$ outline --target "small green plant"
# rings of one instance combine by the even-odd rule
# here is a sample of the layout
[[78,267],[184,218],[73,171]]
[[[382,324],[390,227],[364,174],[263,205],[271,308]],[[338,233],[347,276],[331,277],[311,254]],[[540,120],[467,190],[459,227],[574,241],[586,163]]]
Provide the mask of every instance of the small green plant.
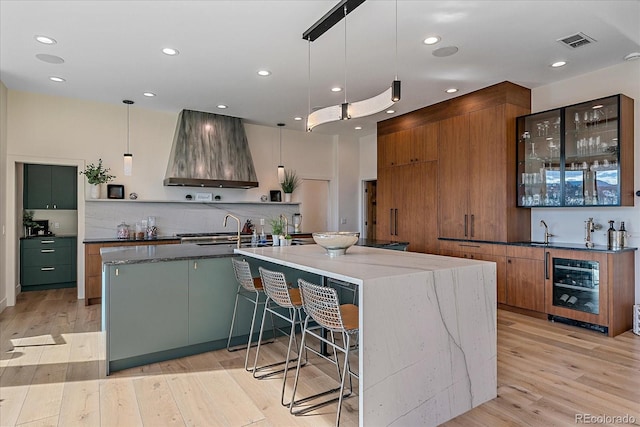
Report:
[[84,170],[79,172],[80,175],[84,174],[87,178],[88,184],[103,184],[111,181],[116,177],[109,174],[110,170],[109,168],[104,168],[102,164],[102,159],[99,159],[98,166],[92,163],[86,166]]
[[33,229],[39,228],[39,225],[33,220],[34,212],[32,211],[28,211],[24,210],[23,213],[23,225],[26,227],[30,227]]
[[278,218],[274,218],[270,219],[270,223],[273,235],[281,235],[283,232],[284,226],[284,222],[279,216]]
[[281,187],[284,193],[293,193],[296,188],[300,185],[300,180],[297,175],[295,170],[289,170],[285,169],[284,174],[284,179],[282,183],[281,182]]

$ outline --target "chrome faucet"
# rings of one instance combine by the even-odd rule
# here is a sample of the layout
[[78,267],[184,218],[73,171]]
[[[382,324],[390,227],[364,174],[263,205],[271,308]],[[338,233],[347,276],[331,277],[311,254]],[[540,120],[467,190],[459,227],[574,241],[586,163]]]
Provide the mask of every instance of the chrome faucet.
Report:
[[280,215],[280,219],[284,221],[284,227],[283,229],[285,238],[288,234],[288,220],[286,215],[282,214]]
[[240,219],[235,216],[231,214],[227,214],[224,218],[223,223],[223,227],[227,227],[227,219],[230,217],[236,220],[237,224],[237,238],[236,236],[237,242],[237,248],[241,248],[241,238],[240,236],[241,232],[240,223]]
[[544,244],[548,245],[550,243],[549,239],[550,237],[554,237],[554,235],[549,233],[549,231],[548,226],[544,220],[541,220],[540,222],[540,226],[542,226],[545,228],[544,237]]
[[594,222],[593,218],[589,218],[585,223],[585,244],[587,248],[593,248],[594,244],[591,239],[592,237],[592,233],[602,228],[602,226]]

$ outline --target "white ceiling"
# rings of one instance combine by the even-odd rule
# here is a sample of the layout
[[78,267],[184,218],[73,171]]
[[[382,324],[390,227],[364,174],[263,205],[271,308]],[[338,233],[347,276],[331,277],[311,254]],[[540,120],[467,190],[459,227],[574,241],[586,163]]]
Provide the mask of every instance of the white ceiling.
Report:
[[[343,20],[311,44],[311,77],[309,81],[308,46],[301,34],[332,8],[339,0],[253,1],[18,1],[0,0],[0,78],[9,89],[91,100],[120,105],[123,99],[133,99],[136,107],[173,112],[190,109],[240,117],[251,123],[273,126],[283,121],[289,129],[304,129],[304,122],[294,122],[293,116],[307,116],[310,90],[311,108],[343,103],[345,94],[330,92],[332,86],[345,86],[345,36]],[[368,0],[347,16],[346,69],[347,101],[354,102],[379,94],[389,87],[396,73],[402,82],[402,100],[393,107],[401,114],[506,80],[532,88],[621,63],[626,54],[640,51],[640,1],[421,1],[397,0],[398,47],[397,62],[395,48],[395,0]],[[368,117],[318,126],[313,132],[351,134],[355,125],[363,126],[362,135],[375,132],[375,123],[391,115],[382,113]],[[581,31],[598,42],[573,50],[555,40]],[[459,53],[442,59],[431,55],[436,48],[458,46]],[[43,53],[63,57],[64,64],[49,64],[34,57]],[[57,44],[48,46],[35,42],[34,35],[47,35],[57,40]],[[423,45],[422,40],[433,33],[443,39],[435,46]],[[179,49],[180,55],[172,58],[161,53],[163,46]],[[556,70],[548,65],[562,59],[569,64]],[[54,75],[67,79],[64,83],[52,83],[47,78]],[[274,74],[265,78],[255,73],[264,67]],[[443,91],[451,86],[461,89],[452,96]],[[154,99],[142,96],[144,90],[158,94]],[[225,111],[215,108],[220,103],[230,106]]]

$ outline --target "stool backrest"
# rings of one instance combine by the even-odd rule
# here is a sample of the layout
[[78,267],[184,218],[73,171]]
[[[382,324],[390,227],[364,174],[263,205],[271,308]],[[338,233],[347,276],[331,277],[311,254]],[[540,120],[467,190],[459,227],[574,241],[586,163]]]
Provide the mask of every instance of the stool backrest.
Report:
[[298,283],[301,295],[303,307],[305,311],[316,323],[325,328],[334,331],[343,331],[344,327],[340,311],[340,306],[336,290],[330,287],[317,285],[306,281],[302,279],[298,279]]
[[257,291],[254,285],[254,281],[251,273],[249,264],[246,260],[231,258],[235,276],[240,285],[248,291],[257,292]]
[[282,272],[268,270],[259,266],[259,270],[264,290],[268,297],[281,307],[290,308],[294,307],[291,301],[291,299],[285,276]]

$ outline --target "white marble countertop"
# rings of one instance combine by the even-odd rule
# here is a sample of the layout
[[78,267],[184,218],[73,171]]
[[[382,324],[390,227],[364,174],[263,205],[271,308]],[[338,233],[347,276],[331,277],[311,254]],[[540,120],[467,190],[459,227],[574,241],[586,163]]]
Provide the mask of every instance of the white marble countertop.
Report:
[[354,246],[348,249],[346,255],[330,258],[323,248],[317,245],[303,245],[300,246],[252,248],[235,249],[235,253],[267,261],[277,260],[279,264],[335,279],[357,284],[362,284],[364,280],[379,278],[401,276],[420,272],[460,268],[468,266],[477,266],[485,261],[473,260],[410,252],[399,251],[359,246]]

